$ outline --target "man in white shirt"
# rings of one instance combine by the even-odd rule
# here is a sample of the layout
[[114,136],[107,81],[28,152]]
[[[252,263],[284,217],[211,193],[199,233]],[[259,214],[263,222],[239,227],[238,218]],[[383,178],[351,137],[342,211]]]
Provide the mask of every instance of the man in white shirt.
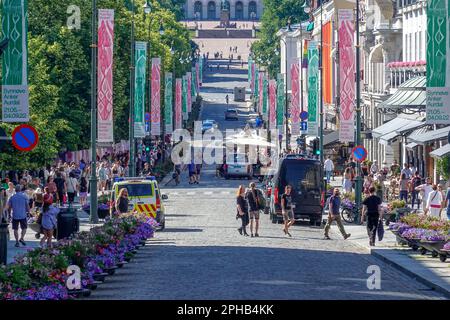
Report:
[[426,180],[426,184],[423,184],[415,188],[416,191],[422,191],[422,207],[425,215],[428,211],[427,199],[428,200],[429,195],[433,190],[430,177],[429,176]]
[[332,161],[330,156],[328,156],[324,163],[324,168],[326,175],[327,182],[329,185],[331,177],[331,176],[334,170],[334,166],[333,161]]
[[374,161],[370,168],[370,173],[374,175],[378,172],[378,167],[377,160],[374,160]]

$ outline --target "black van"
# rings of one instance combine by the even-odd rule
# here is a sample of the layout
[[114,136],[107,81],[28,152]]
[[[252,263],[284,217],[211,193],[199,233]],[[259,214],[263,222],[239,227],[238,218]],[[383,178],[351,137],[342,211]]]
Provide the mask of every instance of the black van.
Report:
[[324,203],[324,189],[323,170],[320,161],[303,155],[292,155],[292,154],[280,159],[278,169],[272,180],[272,190],[270,202],[270,218],[273,224],[283,220],[281,209],[281,196],[285,190],[285,185],[292,185],[292,201],[295,206],[294,211],[294,216],[296,220],[303,219],[309,219],[311,225],[320,226],[322,221],[322,215]]

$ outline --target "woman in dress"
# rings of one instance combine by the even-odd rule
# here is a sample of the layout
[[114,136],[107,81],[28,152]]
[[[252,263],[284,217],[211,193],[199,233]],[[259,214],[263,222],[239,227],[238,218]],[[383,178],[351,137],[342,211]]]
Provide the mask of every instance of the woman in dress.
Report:
[[442,209],[442,200],[443,202],[442,194],[438,189],[436,184],[433,184],[432,188],[433,192],[432,190],[428,195],[427,204],[427,212],[428,212],[430,216],[436,217],[440,218],[440,213]]
[[343,188],[345,193],[351,193],[352,191],[352,176],[351,169],[352,168],[348,167],[345,169],[343,183]]
[[249,223],[248,207],[247,202],[245,198],[245,187],[241,184],[238,189],[237,196],[237,215],[236,219],[241,218],[242,222],[242,227],[238,228],[238,232],[242,235],[248,236],[248,234],[246,231],[246,227]]
[[40,244],[42,249],[47,241],[47,247],[50,248],[52,247],[52,240],[54,231],[57,226],[57,214],[59,213],[59,209],[52,205],[53,201],[53,196],[47,193],[44,196],[44,202],[42,214],[42,218],[41,229],[44,236],[41,240]]

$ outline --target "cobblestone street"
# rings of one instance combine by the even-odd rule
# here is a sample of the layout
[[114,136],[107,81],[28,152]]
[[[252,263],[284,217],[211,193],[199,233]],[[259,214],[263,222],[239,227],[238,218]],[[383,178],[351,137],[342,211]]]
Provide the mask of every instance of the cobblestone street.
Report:
[[[170,198],[166,201],[166,229],[155,236],[125,268],[118,270],[113,278],[109,279],[92,295],[93,299],[324,299],[364,300],[383,299],[442,299],[442,296],[370,255],[337,234],[332,234],[333,241],[323,240],[323,229],[310,227],[308,223],[298,223],[292,229],[292,239],[284,235],[281,224],[272,224],[267,215],[261,215],[260,238],[243,237],[236,232],[241,220],[236,220],[235,192],[239,184],[247,185],[249,181],[225,180],[216,177],[214,168],[203,167],[200,185],[188,185],[186,172],[182,177],[182,183],[176,187],[161,187]],[[220,129],[224,129],[223,112],[227,105],[215,103],[210,105],[205,102],[202,117],[218,120]],[[372,265],[379,266],[381,271],[381,290],[369,290],[367,284],[368,275],[367,268]],[[220,97],[211,87],[231,89],[233,84],[226,82],[214,82],[214,78],[207,78],[208,91],[202,94],[207,102],[211,96]],[[240,75],[243,87],[246,80],[246,71],[241,69]],[[331,230],[338,231],[334,225]],[[233,78],[237,77],[235,69]]]

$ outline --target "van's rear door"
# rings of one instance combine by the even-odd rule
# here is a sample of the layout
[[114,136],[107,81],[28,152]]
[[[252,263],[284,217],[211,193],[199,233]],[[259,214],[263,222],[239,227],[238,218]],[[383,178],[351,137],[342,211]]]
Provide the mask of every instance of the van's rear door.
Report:
[[[311,210],[315,211],[320,210],[321,190],[321,178],[320,163],[312,160],[294,159],[285,159],[281,167],[280,174],[280,178],[281,188],[280,192],[284,192],[284,187],[288,184],[292,186],[293,201],[296,205],[295,212]],[[318,208],[311,208],[312,205],[314,207],[318,206]]]

